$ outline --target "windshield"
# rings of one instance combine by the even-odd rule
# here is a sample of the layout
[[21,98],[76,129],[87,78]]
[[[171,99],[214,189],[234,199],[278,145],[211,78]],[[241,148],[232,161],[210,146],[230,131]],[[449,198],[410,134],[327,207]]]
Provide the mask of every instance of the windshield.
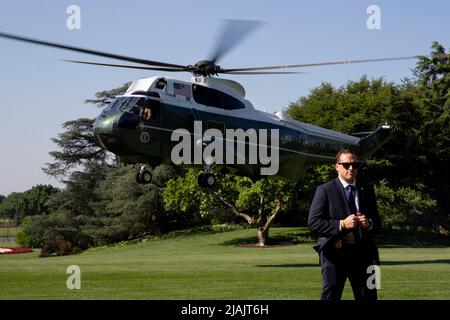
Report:
[[105,108],[103,112],[114,111],[120,110],[121,111],[127,111],[132,113],[139,114],[139,108],[142,107],[144,102],[145,98],[141,97],[117,97],[111,102],[109,106]]
[[139,110],[143,105],[145,98],[141,97],[127,97],[124,102],[123,102],[119,108],[120,111],[127,111],[132,113],[139,114]]

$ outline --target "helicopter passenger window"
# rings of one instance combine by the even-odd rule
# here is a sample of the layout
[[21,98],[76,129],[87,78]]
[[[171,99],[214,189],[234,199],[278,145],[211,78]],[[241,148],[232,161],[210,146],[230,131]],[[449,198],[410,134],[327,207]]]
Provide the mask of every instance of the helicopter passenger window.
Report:
[[200,104],[213,107],[229,110],[240,109],[244,109],[245,107],[243,103],[237,99],[229,95],[218,90],[198,85],[193,85],[193,96],[195,101]]

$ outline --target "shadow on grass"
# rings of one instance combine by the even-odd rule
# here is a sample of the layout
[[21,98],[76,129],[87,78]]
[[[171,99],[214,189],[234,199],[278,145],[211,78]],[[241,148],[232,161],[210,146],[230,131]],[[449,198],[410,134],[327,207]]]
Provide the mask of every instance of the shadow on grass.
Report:
[[393,266],[398,265],[411,265],[430,264],[450,264],[450,259],[438,259],[436,260],[421,260],[401,261],[381,261],[381,266],[386,265],[384,266],[389,266],[389,265]]
[[[268,246],[273,245],[277,245],[285,243],[298,244],[315,244],[316,240],[314,236],[313,237],[309,231],[301,231],[297,233],[291,233],[282,235],[278,235],[270,236],[269,237],[266,243]],[[258,238],[255,229],[255,236],[243,238],[238,238],[225,241],[220,244],[229,246],[227,245],[235,246],[247,244],[253,244],[258,242]]]
[[297,263],[295,264],[283,264],[265,265],[256,265],[256,267],[269,268],[305,268],[316,267],[320,267],[319,263],[315,264],[308,263],[302,264]]
[[380,248],[403,248],[407,247],[412,248],[435,248],[450,247],[450,236],[443,235],[428,231],[399,230],[385,230],[376,236],[376,241]]
[[[381,233],[375,236],[375,240],[379,248],[437,248],[450,247],[450,236],[441,235],[428,231],[396,230],[383,230]],[[270,245],[276,245],[283,242],[290,242],[296,244],[315,244],[318,236],[312,233],[306,228],[303,230],[296,232],[279,235],[269,236],[267,244]],[[223,245],[229,245],[233,246],[258,242],[256,231],[255,229],[255,235],[250,237],[233,239],[220,243]]]
[[[409,265],[433,264],[450,264],[450,259],[439,259],[435,260],[422,260],[400,261],[381,261],[381,267],[386,266]],[[267,268],[302,268],[321,267],[317,262],[317,264],[305,263],[304,264],[298,263],[293,264],[275,264],[271,265],[269,264],[260,265],[256,265],[256,267]]]

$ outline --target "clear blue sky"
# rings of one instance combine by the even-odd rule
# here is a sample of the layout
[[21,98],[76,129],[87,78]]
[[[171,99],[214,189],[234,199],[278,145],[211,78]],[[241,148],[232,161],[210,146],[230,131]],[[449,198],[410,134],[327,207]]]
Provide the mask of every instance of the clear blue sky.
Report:
[[[104,51],[178,64],[192,64],[209,56],[222,19],[242,19],[264,21],[263,25],[223,59],[219,65],[228,68],[321,62],[340,60],[405,56],[429,53],[429,46],[435,40],[450,48],[450,29],[448,17],[450,2],[442,1],[311,0],[307,1],[214,0],[146,1],[76,1],[12,1],[0,0],[0,31],[12,33]],[[94,97],[95,92],[113,88],[133,79],[165,73],[134,70],[112,69],[66,63],[62,59],[78,59],[92,61],[111,61],[96,57],[0,39],[0,138],[0,194],[7,195],[14,191],[24,191],[39,183],[60,186],[56,181],[46,176],[40,168],[52,160],[48,154],[56,146],[49,140],[62,131],[61,123],[81,117],[94,117],[99,111],[92,106],[83,104],[83,100]],[[277,76],[229,76],[245,86],[248,98],[257,109],[273,112],[285,108],[325,80],[338,87],[350,80],[356,81],[364,74],[397,82],[404,77],[410,77],[415,61],[403,61],[303,69],[308,74]],[[74,4],[81,8],[81,30],[70,30],[66,27],[67,7]],[[368,5],[378,5],[381,10],[381,30],[369,30],[365,24],[369,16],[366,12]],[[178,74],[181,79],[190,79],[190,74]]]

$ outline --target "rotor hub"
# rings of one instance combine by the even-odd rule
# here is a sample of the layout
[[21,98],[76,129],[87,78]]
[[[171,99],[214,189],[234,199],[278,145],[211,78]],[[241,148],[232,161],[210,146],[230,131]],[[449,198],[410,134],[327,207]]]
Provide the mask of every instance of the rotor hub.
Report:
[[217,74],[223,72],[223,69],[212,61],[208,60],[202,60],[198,62],[193,66],[188,66],[188,67],[192,73],[196,76],[202,76],[219,75]]

